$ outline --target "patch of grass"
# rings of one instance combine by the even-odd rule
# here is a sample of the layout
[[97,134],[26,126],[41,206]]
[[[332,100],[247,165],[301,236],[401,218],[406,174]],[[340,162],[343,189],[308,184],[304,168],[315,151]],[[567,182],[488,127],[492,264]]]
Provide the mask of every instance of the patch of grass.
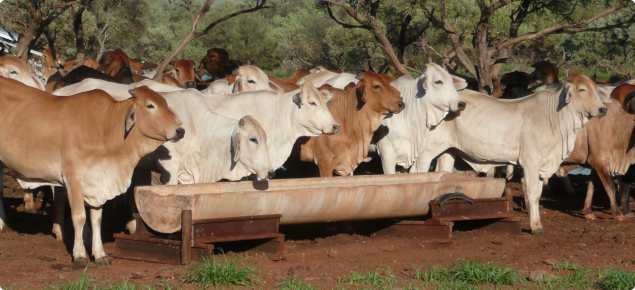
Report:
[[183,281],[187,283],[193,283],[206,288],[213,286],[231,286],[240,285],[244,286],[259,285],[259,280],[254,277],[254,270],[248,266],[240,266],[236,260],[229,261],[223,253],[223,259],[219,261],[214,256],[211,261],[207,259],[202,263],[196,264],[190,266]]
[[80,277],[75,281],[68,281],[57,286],[49,286],[44,289],[61,290],[82,290],[97,289],[97,287],[92,284],[96,281],[87,277],[86,272],[88,268],[87,266],[84,271]]
[[355,284],[353,283],[368,285],[382,286],[386,284],[386,282],[382,279],[380,275],[376,273],[372,273],[372,272],[366,275],[358,273],[359,272],[353,272],[350,276],[345,279],[344,282],[351,284]]
[[596,287],[605,290],[612,290],[631,289],[635,288],[635,273],[615,268],[613,268],[599,273],[599,280]]
[[305,283],[301,281],[297,280],[295,276],[292,280],[283,282],[283,283],[278,284],[279,288],[282,290],[317,290],[318,288]]
[[587,269],[571,263],[565,261],[564,263],[558,264],[554,266],[554,270],[561,271],[574,271],[574,273],[569,275],[563,276],[559,276],[556,278],[556,282],[567,283],[574,287],[586,289],[592,287],[594,283],[589,274],[590,271]]
[[486,283],[490,283],[494,285],[514,285],[523,281],[523,280],[517,273],[515,269],[509,268],[504,266],[489,264],[482,265],[472,261],[466,261],[455,265],[455,266],[446,273],[450,275],[456,280],[463,281],[475,285]]

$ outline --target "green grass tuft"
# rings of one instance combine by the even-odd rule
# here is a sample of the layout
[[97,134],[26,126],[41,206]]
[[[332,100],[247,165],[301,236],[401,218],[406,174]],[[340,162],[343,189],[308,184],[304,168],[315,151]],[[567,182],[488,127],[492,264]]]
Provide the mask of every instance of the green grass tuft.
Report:
[[366,275],[358,273],[359,272],[353,272],[350,276],[345,279],[344,282],[351,284],[357,283],[359,284],[370,285],[381,286],[386,284],[386,282],[382,279],[380,275],[376,273],[372,273],[372,272]]
[[87,277],[86,274],[88,267],[85,267],[84,271],[80,277],[75,281],[68,281],[57,286],[49,286],[44,289],[61,290],[82,290],[97,289],[97,287],[93,285],[94,280]]
[[223,259],[218,262],[215,256],[211,261],[207,259],[202,263],[197,264],[190,266],[186,275],[183,281],[189,283],[193,283],[203,287],[220,286],[230,286],[241,285],[243,286],[258,285],[260,281],[252,276],[254,276],[254,270],[250,267],[246,266],[240,267],[235,260],[229,261],[225,255],[223,255]]
[[278,284],[280,290],[317,290],[318,288],[305,283],[301,281],[299,281],[295,276],[292,280],[283,282],[283,283]]
[[597,284],[597,288],[605,290],[612,290],[631,289],[635,288],[635,273],[615,268],[600,272],[599,279],[600,280]]

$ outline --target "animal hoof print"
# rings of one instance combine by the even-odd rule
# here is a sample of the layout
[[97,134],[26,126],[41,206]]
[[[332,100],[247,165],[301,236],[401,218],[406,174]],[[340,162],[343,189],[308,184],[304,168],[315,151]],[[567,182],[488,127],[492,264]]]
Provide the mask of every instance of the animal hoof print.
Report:
[[594,214],[586,214],[585,217],[585,219],[590,220],[596,220],[596,218]]
[[74,270],[81,270],[85,269],[88,265],[88,260],[85,258],[80,258],[74,260],[72,268]]
[[102,258],[98,259],[94,262],[99,266],[108,266],[112,265],[112,262],[106,257],[104,257]]

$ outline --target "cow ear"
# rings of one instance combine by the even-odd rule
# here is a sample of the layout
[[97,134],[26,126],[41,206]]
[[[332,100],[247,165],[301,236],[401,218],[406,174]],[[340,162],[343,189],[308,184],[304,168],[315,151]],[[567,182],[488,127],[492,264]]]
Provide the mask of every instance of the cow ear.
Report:
[[39,89],[43,91],[47,90],[46,89],[44,85],[41,80],[37,77],[32,75],[33,76],[31,76],[34,81]]
[[130,132],[130,131],[136,122],[136,112],[137,106],[134,102],[130,102],[126,110],[125,125],[125,133]]
[[168,71],[168,74],[173,77],[176,77],[176,73],[175,69],[172,69]]
[[558,104],[557,111],[559,111],[563,108],[570,102],[571,94],[570,89],[571,85],[567,82],[566,81],[563,85],[558,98]]
[[239,161],[240,157],[241,130],[240,129],[244,124],[244,120],[241,119],[239,122],[239,126],[235,127],[232,133],[231,140],[231,151],[232,165],[231,169],[233,169],[236,163]]
[[610,103],[611,101],[610,97],[612,90],[613,87],[598,86],[597,89],[598,96],[603,103]]
[[330,91],[326,90],[324,90],[320,91],[320,92],[324,98],[325,102],[329,102],[333,97],[332,93]]
[[237,68],[233,70],[231,75],[234,76],[238,76],[239,72],[239,68]]
[[295,103],[300,109],[303,104],[302,102],[301,95],[300,97],[301,92],[297,92],[299,93],[294,94],[292,98],[293,103]]
[[452,75],[452,80],[454,88],[458,91],[458,90],[462,90],[466,88],[467,87],[467,83],[465,80],[465,79],[455,76]]
[[356,93],[358,99],[358,103],[365,103],[367,100],[365,92],[365,82],[362,80],[357,84]]

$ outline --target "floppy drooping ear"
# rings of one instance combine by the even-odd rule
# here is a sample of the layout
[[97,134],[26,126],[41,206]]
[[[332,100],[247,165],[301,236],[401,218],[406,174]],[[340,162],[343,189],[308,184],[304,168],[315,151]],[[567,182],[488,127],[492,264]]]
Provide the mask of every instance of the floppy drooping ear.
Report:
[[558,104],[557,111],[559,111],[567,105],[570,101],[570,100],[572,93],[570,90],[571,84],[567,82],[566,81],[563,85],[558,98]]
[[467,86],[467,82],[463,78],[452,75],[452,81],[454,86],[457,91],[465,89]]
[[611,102],[610,95],[614,87],[612,87],[598,86],[597,89],[598,96],[603,103],[609,103]]
[[293,95],[292,99],[293,103],[295,103],[300,109],[303,104],[302,102],[301,95],[300,97],[301,92],[299,92],[294,95]]
[[129,105],[128,105],[126,109],[125,120],[125,131],[126,133],[130,132],[130,131],[136,122],[136,112],[137,106],[134,101],[131,101]]
[[43,91],[47,90],[46,89],[44,85],[41,80],[37,77],[32,75],[33,76],[31,76],[34,81],[39,89]]
[[333,97],[332,93],[328,90],[321,90],[320,92],[324,98],[325,102],[329,102]]
[[239,68],[237,68],[233,70],[231,75],[234,76],[238,76],[239,72]]
[[424,72],[418,79],[417,86],[417,92],[415,96],[416,98],[420,98],[424,97],[427,91],[428,86],[427,85],[427,76]]
[[[234,164],[238,162],[240,158],[240,150],[241,140],[240,136],[241,132],[241,128],[245,126],[245,122],[243,119],[239,120],[239,126],[235,128],[233,132],[232,131],[231,142],[231,147],[232,163],[235,163]],[[232,164],[232,170],[234,166]]]

